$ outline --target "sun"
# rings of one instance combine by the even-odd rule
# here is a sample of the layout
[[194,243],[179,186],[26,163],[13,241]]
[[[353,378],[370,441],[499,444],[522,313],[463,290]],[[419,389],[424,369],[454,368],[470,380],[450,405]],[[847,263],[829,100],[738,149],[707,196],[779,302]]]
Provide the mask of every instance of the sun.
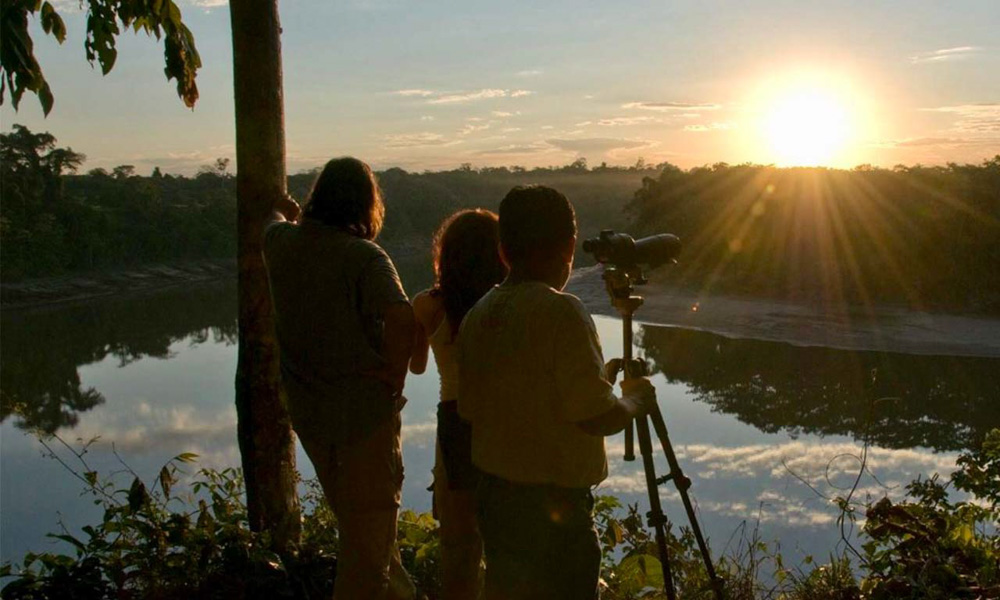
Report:
[[824,89],[799,89],[789,91],[774,100],[764,119],[764,134],[777,163],[783,166],[805,166],[828,165],[834,162],[843,151],[851,133],[851,120],[846,105],[834,94]]
[[842,168],[853,166],[867,157],[872,141],[880,137],[886,118],[875,118],[880,86],[863,73],[842,65],[818,64],[780,67],[769,65],[746,79],[751,83],[741,101],[744,126],[739,138],[745,152],[755,161],[784,166],[820,166]]
[[809,166],[830,164],[842,150],[849,135],[849,122],[846,109],[835,96],[822,90],[800,90],[777,100],[765,120],[765,130],[773,153],[780,164],[790,166]]

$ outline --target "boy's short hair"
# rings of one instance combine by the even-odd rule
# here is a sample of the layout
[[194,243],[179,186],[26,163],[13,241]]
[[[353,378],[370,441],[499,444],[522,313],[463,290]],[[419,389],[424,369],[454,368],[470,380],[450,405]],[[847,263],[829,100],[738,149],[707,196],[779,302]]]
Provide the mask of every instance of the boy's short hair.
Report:
[[565,247],[567,242],[575,237],[577,231],[574,208],[565,195],[550,187],[538,185],[513,187],[501,202],[499,209],[499,237],[507,260],[514,264],[523,264],[537,260],[551,258]]

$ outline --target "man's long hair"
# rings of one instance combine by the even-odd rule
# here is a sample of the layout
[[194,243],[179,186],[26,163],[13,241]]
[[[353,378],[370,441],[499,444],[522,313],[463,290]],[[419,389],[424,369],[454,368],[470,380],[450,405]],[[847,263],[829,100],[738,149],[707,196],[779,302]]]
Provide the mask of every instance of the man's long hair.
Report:
[[343,157],[330,160],[316,178],[303,211],[305,217],[315,219],[327,225],[341,228],[358,237],[369,240],[374,240],[381,230],[384,218],[384,206],[381,192],[375,176],[370,167],[362,161],[352,157]]

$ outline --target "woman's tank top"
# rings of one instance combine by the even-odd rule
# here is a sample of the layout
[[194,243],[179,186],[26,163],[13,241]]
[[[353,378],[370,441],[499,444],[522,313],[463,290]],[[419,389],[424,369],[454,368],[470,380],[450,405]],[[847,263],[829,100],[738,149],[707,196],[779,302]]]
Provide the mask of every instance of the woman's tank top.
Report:
[[435,360],[440,378],[440,401],[445,402],[457,400],[458,394],[458,368],[456,352],[457,348],[448,318],[444,317],[434,333],[428,338]]

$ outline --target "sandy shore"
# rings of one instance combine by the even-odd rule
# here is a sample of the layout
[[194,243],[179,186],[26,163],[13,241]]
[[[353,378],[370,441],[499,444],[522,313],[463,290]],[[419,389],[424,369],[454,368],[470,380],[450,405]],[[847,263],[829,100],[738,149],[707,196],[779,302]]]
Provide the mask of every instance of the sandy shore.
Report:
[[[844,349],[881,351],[930,355],[1000,357],[1000,319],[978,318],[954,315],[925,313],[893,308],[876,307],[873,311],[849,310],[830,314],[817,307],[757,299],[748,299],[715,295],[704,296],[663,286],[647,285],[638,290],[646,301],[636,315],[637,322],[702,330],[730,337],[784,342],[801,346],[821,346]],[[581,298],[590,311],[596,314],[617,315],[608,298],[599,266],[576,270],[567,290]]]

